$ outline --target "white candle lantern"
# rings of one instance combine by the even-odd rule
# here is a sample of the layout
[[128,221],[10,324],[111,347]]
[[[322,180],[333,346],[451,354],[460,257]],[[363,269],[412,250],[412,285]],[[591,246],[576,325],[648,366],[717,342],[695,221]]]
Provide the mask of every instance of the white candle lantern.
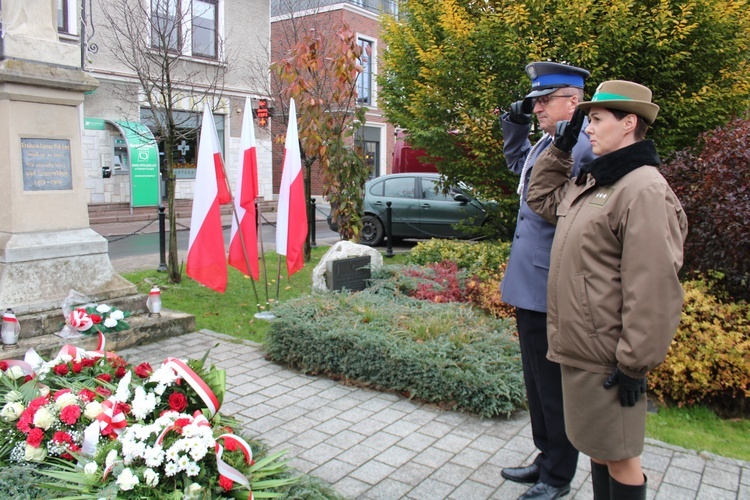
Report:
[[147,307],[149,311],[149,317],[159,317],[162,306],[162,302],[160,290],[155,284],[150,291],[149,296],[147,300]]
[[3,314],[1,332],[0,332],[2,339],[3,349],[12,349],[17,347],[17,343],[20,333],[20,326],[16,317],[12,310],[10,308]]

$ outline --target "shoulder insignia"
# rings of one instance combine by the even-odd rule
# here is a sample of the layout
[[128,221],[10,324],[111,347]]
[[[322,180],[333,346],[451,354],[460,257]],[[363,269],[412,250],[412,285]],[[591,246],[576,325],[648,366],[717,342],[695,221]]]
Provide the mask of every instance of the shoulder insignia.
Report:
[[607,201],[612,193],[613,193],[613,189],[607,188],[599,188],[592,196],[589,202],[589,204],[600,206],[603,206]]

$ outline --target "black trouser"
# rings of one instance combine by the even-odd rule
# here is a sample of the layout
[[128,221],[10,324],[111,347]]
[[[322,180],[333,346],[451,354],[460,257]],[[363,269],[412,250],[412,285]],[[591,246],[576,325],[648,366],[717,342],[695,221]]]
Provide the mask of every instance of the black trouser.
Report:
[[527,394],[534,443],[540,451],[534,462],[540,466],[540,481],[558,487],[571,483],[575,473],[579,453],[568,440],[565,430],[563,410],[561,374],[559,364],[549,361],[546,357],[548,346],[546,330],[546,313],[517,308],[516,313],[524,377]]

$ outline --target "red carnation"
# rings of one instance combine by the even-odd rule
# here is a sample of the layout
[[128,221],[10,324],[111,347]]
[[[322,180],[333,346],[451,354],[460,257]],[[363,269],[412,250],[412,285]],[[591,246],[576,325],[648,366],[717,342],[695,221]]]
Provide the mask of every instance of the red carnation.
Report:
[[32,380],[33,380],[34,376],[32,375],[26,375],[24,378],[24,383],[28,382]]
[[96,314],[92,314],[89,316],[94,324],[100,324],[102,320],[102,316]]
[[138,377],[142,379],[148,378],[153,372],[153,368],[151,367],[149,363],[144,362],[135,367],[135,372]]
[[173,425],[176,427],[178,427],[181,429],[190,424],[191,423],[191,419],[187,418],[180,418],[176,420],[175,421]]
[[36,410],[48,403],[48,398],[43,396],[41,396],[36,398],[30,402],[27,408],[27,410],[31,410],[32,414],[36,412]]
[[5,371],[7,371],[9,367],[8,363],[5,361],[0,361],[0,370]]
[[81,410],[79,406],[74,404],[66,406],[60,411],[60,420],[64,423],[68,425],[74,425],[78,420],[81,414]]
[[69,370],[67,364],[63,363],[60,364],[55,366],[53,370],[54,370],[55,374],[59,375],[60,376],[64,376],[68,374]]
[[95,378],[103,381],[108,383],[112,381],[112,377],[110,374],[106,373],[102,373],[102,374],[96,376]]
[[96,394],[92,391],[84,388],[79,392],[78,397],[83,401],[87,403],[92,401],[96,398]]
[[226,476],[220,475],[219,484],[224,490],[226,492],[230,491],[232,488],[234,484],[234,482]]
[[120,378],[124,377],[127,372],[127,370],[123,367],[118,367],[115,372],[115,376],[118,378]]
[[169,405],[171,409],[175,411],[180,412],[184,411],[187,407],[187,397],[183,393],[177,392],[173,392],[170,396],[168,400]]
[[33,418],[35,410],[30,412],[28,408],[22,414],[19,419],[16,425],[18,430],[24,433],[28,433],[32,430]]
[[39,448],[44,437],[44,431],[40,428],[33,428],[29,433],[26,440],[27,444],[35,448]]
[[83,365],[82,363],[77,361],[73,361],[71,364],[73,373],[79,374],[82,371]]
[[53,442],[60,443],[73,443],[72,438],[70,434],[66,432],[60,431],[58,431],[54,433],[53,438]]
[[232,452],[238,450],[239,444],[235,439],[229,438],[228,437],[224,439],[224,449],[229,452]]
[[131,409],[130,405],[126,403],[118,402],[115,408],[121,411],[125,414],[126,414],[130,413]]
[[81,361],[82,366],[87,367],[93,367],[95,364],[97,360],[93,358],[83,358]]

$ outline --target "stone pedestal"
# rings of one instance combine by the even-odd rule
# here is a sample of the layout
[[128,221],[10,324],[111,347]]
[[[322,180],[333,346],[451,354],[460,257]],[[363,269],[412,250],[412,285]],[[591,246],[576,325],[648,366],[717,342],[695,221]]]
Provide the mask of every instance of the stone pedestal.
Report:
[[117,274],[109,261],[107,241],[89,228],[81,145],[82,109],[84,92],[97,88],[99,82],[78,68],[70,46],[58,41],[52,17],[58,3],[47,0],[3,0],[3,26],[5,30],[0,63],[0,198],[0,308],[12,307],[17,315],[60,308],[63,299],[74,289],[98,301],[136,293],[136,288]]

